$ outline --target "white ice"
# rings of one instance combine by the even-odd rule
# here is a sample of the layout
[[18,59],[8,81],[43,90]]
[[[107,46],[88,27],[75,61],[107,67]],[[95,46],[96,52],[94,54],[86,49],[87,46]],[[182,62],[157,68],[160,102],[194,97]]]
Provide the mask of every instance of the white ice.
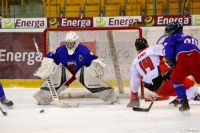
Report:
[[[149,113],[139,112],[134,112],[131,108],[127,108],[126,105],[130,99],[126,98],[120,99],[120,104],[114,105],[110,105],[106,104],[100,100],[93,98],[71,99],[67,99],[67,101],[72,102],[76,102],[80,103],[80,108],[63,108],[57,107],[53,105],[45,106],[38,106],[32,96],[37,90],[35,89],[5,89],[7,97],[14,101],[14,107],[11,109],[6,108],[8,115],[4,116],[0,113],[0,133],[200,133],[200,102],[190,101],[190,107],[191,107],[190,111],[186,113],[182,113],[178,111],[178,108],[170,108],[168,105],[169,100],[163,101],[156,101],[153,106]],[[141,105],[146,108],[151,103],[142,101]],[[39,112],[44,108],[44,114]]]

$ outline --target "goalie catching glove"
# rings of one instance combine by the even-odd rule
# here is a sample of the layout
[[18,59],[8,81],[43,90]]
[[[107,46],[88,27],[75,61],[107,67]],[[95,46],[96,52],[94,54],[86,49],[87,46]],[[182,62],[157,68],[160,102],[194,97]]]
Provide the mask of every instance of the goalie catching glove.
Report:
[[54,60],[50,58],[44,57],[41,63],[41,65],[36,71],[34,74],[34,76],[40,77],[42,79],[46,79],[52,75],[53,75],[57,67],[57,66],[54,62]]

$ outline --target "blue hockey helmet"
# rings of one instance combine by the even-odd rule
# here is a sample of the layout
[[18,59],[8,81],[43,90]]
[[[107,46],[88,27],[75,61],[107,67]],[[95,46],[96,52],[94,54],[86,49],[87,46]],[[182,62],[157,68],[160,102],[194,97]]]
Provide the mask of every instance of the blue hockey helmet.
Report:
[[181,23],[177,22],[170,22],[170,23],[166,25],[165,29],[165,33],[169,35],[172,35],[183,31],[183,25]]
[[141,37],[142,38],[137,38],[135,42],[135,47],[137,51],[143,50],[144,49],[148,47],[149,46],[147,40],[145,38]]

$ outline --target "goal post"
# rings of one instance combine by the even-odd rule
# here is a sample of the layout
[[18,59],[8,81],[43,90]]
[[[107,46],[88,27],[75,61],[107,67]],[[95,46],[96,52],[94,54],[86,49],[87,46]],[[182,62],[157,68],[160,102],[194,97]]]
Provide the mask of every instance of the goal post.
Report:
[[43,33],[44,35],[44,54],[46,54],[51,51],[53,51],[58,47],[64,42],[66,32],[70,31],[74,31],[78,34],[79,38],[78,40],[81,44],[85,45],[93,52],[99,57],[104,59],[107,67],[106,68],[105,73],[103,78],[102,76],[102,80],[115,80],[117,83],[117,87],[120,94],[124,93],[124,89],[123,81],[125,80],[129,80],[130,76],[129,72],[131,63],[133,59],[136,55],[135,46],[134,48],[135,39],[139,37],[142,37],[142,29],[139,27],[111,27],[109,28],[49,28],[45,29]]

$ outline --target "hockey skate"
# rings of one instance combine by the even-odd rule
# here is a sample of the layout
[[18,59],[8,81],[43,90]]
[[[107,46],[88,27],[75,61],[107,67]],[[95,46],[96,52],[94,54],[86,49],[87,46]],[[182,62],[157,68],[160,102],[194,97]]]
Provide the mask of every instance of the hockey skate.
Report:
[[181,106],[180,105],[179,111],[184,112],[182,111],[186,111],[190,109],[189,104],[187,98],[186,94],[180,102]]
[[0,102],[4,105],[5,105],[9,107],[13,106],[14,103],[10,100],[9,100],[6,98],[2,99]]
[[199,94],[196,96],[195,97],[193,100],[196,101],[200,101],[200,94]]
[[169,106],[172,107],[178,107],[178,106],[180,103],[177,97],[175,99],[170,102],[169,101]]
[[135,106],[140,107],[140,103],[139,98],[135,99],[130,99],[130,101],[127,105],[127,107],[131,107]]

